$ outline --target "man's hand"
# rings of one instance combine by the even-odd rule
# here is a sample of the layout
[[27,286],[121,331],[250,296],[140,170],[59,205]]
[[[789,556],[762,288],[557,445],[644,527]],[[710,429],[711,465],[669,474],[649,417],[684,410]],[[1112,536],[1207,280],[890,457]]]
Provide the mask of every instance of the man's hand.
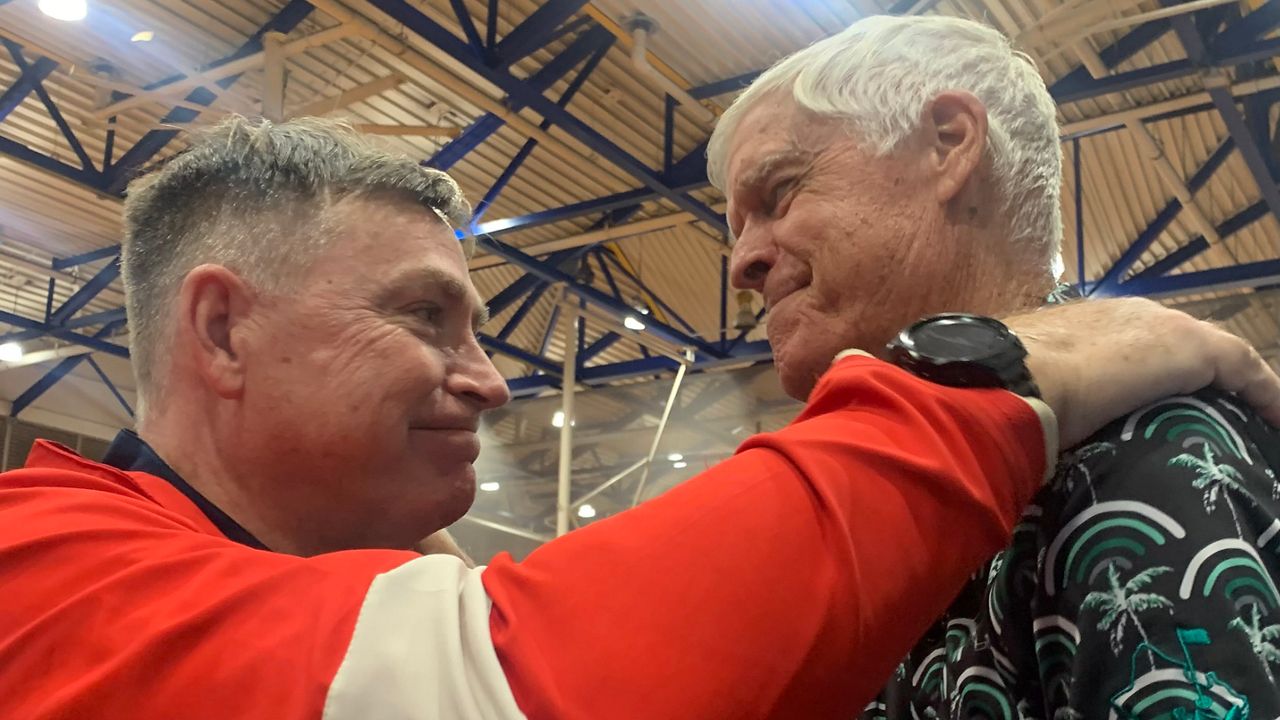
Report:
[[1189,393],[1211,385],[1238,394],[1272,424],[1280,425],[1280,380],[1250,344],[1218,327],[1145,299],[1128,298],[1081,302],[1005,319],[1029,350],[1028,365],[1046,401],[1058,417],[1061,447],[1067,448],[1082,441],[1110,421],[1164,397]]

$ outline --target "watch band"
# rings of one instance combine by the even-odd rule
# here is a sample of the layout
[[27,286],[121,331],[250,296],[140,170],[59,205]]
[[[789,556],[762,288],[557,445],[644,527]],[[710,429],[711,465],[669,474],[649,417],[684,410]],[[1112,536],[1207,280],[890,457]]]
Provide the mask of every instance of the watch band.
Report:
[[[966,314],[953,313],[929,317],[915,323],[897,335],[887,348],[888,360],[922,378],[939,384],[960,387],[996,387],[1005,389],[1024,397],[1043,399],[1025,361],[1027,353],[1019,338],[1007,326],[992,318]],[[971,332],[976,325],[991,333],[989,346],[975,346]],[[949,345],[947,332],[958,332]],[[984,348],[986,353],[974,353],[975,347]]]

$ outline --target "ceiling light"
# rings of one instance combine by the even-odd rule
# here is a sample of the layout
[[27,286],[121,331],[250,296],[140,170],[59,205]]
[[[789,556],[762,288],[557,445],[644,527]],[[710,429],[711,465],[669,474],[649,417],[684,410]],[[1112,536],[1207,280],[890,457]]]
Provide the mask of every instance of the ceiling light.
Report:
[[682,461],[678,461],[673,463],[673,467],[676,469],[683,469],[687,467],[687,462]]
[[624,319],[623,325],[628,329],[634,331],[643,331],[647,326],[637,318],[631,315],[627,315]]
[[561,410],[557,410],[553,415],[551,423],[553,427],[560,428],[564,428],[564,412]]
[[596,516],[596,510],[590,503],[585,503],[579,507],[577,513],[580,518],[592,518]]
[[684,459],[682,453],[672,453],[667,456],[667,460],[673,462],[678,462]]
[[500,488],[500,483],[495,481],[488,481],[480,484],[479,489],[485,492],[497,492]]
[[62,21],[78,21],[84,19],[87,14],[87,0],[39,0],[38,7],[44,14],[54,19]]
[[24,355],[24,351],[21,345],[15,342],[7,342],[0,345],[0,361],[7,362],[15,362],[22,359]]
[[140,43],[149,42],[154,39],[154,32],[150,30],[144,30],[136,33],[130,38],[131,42]]

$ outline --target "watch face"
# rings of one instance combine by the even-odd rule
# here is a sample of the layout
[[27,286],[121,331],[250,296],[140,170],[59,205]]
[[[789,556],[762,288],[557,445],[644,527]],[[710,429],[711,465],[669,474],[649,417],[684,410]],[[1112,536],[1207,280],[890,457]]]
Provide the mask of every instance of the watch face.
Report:
[[975,318],[961,317],[957,318],[941,318],[926,322],[911,331],[912,344],[918,352],[942,360],[952,361],[977,360],[989,357],[1001,347],[1002,335],[1000,328]]

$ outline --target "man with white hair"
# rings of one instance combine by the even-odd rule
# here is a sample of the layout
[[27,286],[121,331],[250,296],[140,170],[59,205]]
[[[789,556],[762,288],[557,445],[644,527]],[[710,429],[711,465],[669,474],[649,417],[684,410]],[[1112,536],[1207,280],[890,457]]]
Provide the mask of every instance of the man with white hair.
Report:
[[[768,332],[784,387],[796,398],[807,398],[830,356],[844,346],[882,350],[881,355],[925,377],[957,385],[1017,385],[1003,340],[981,316],[1032,311],[1057,297],[1054,271],[1061,240],[1061,157],[1054,103],[1029,59],[992,28],[952,17],[870,17],[781,61],[760,76],[723,115],[709,146],[710,176],[729,198],[728,215],[735,238],[731,272],[735,286],[761,291],[769,310]],[[1118,422],[1066,454],[1054,481],[1040,494],[1015,530],[1013,546],[980,572],[902,664],[885,692],[865,708],[863,718],[1247,717],[1280,715],[1280,693],[1273,679],[1280,664],[1280,560],[1276,556],[1280,530],[1280,433],[1229,393],[1198,389],[1204,378],[1191,378],[1169,397]],[[1095,392],[1106,395],[1119,389],[1099,378]]]

